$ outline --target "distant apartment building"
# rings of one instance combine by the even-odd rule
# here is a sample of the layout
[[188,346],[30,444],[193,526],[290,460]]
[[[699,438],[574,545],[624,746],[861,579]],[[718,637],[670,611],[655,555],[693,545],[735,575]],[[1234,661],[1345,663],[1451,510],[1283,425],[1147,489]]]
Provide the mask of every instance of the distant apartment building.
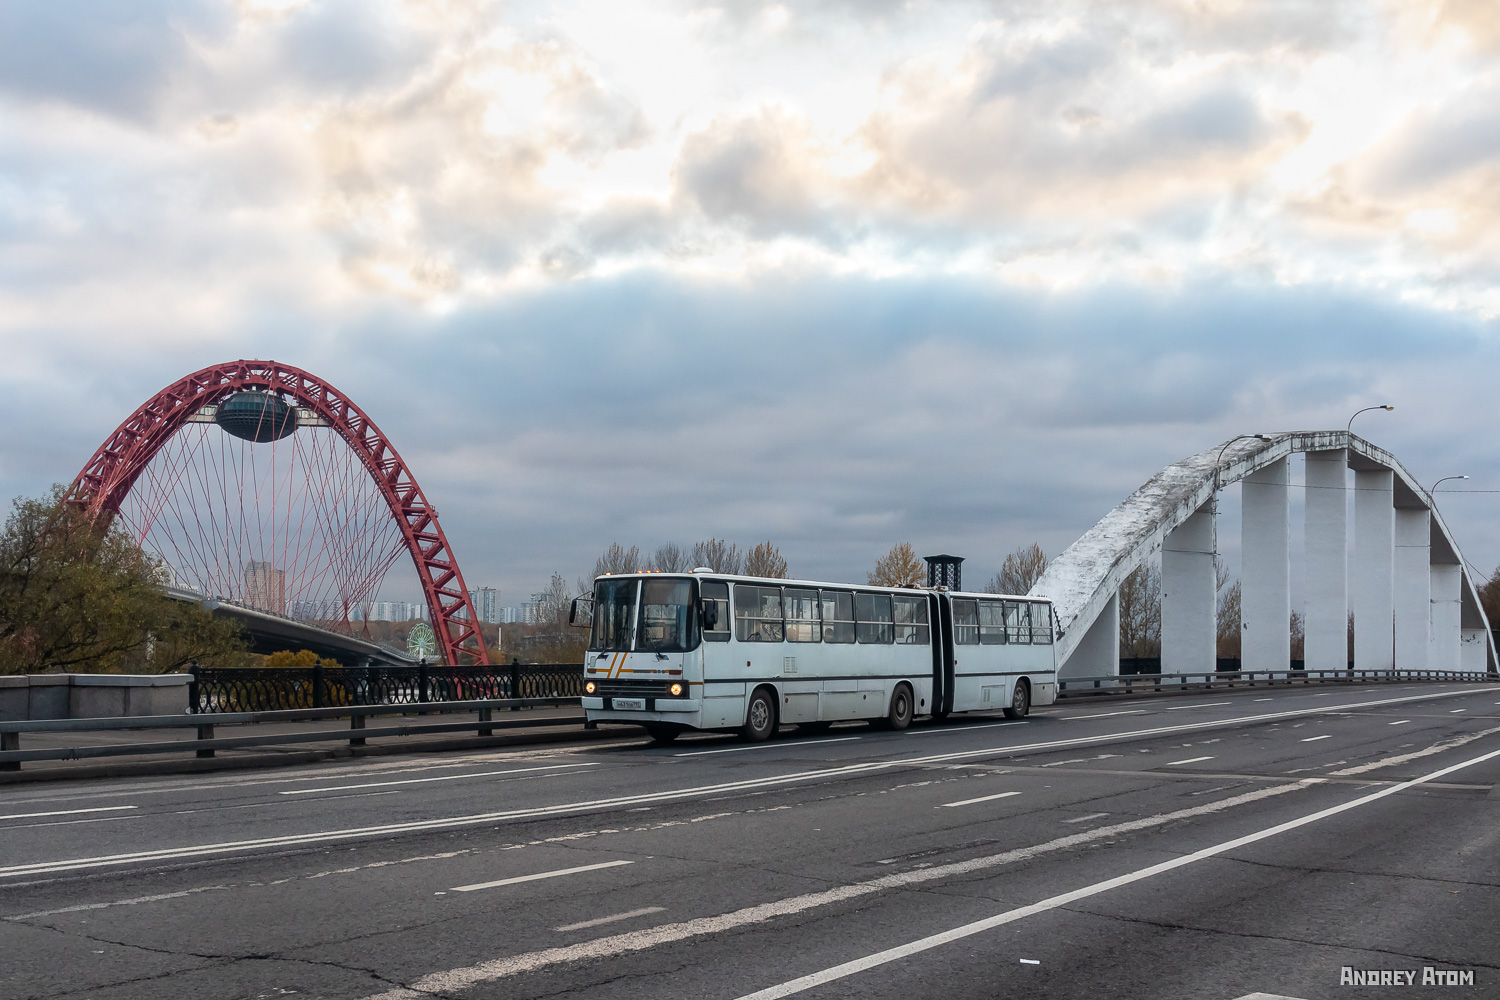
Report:
[[[426,618],[426,608],[425,604],[402,601],[379,601],[368,604],[367,618],[362,620],[400,622]],[[361,620],[361,609],[355,609],[350,616],[356,620]]]
[[246,563],[244,571],[244,600],[248,606],[284,616],[287,612],[285,593],[285,573],[271,563],[251,560]]
[[498,608],[497,613],[497,622],[501,624],[514,624],[522,621],[521,609],[514,606],[507,606]]

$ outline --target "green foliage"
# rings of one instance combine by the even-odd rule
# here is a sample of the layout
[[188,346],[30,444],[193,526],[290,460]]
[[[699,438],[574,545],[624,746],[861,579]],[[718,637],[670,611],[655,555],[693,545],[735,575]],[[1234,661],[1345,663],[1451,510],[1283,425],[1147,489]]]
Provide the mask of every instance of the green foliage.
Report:
[[90,519],[80,508],[63,502],[64,488],[55,486],[51,498],[17,498],[0,534],[0,674],[59,672],[172,672],[197,659],[205,665],[236,662],[245,650],[236,624],[215,618],[197,605],[169,599],[162,588],[168,575],[160,564],[141,550],[120,525]]

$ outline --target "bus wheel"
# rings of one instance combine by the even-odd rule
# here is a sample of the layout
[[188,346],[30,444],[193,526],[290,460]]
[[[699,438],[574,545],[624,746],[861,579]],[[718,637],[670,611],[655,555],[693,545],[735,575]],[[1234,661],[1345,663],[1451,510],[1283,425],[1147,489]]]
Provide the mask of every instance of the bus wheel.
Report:
[[910,725],[914,713],[913,702],[913,696],[910,688],[904,683],[898,685],[893,693],[887,717],[885,721],[886,727],[892,730],[904,730]]
[[1004,713],[1007,718],[1016,719],[1024,718],[1028,713],[1030,706],[1030,699],[1029,682],[1023,678],[1017,681],[1013,694],[1011,706],[1004,708]]
[[741,732],[744,738],[752,742],[765,741],[773,736],[777,727],[776,720],[776,707],[770,692],[764,688],[755,690],[750,699],[745,724]]
[[658,724],[646,724],[645,729],[652,740],[658,743],[667,743],[675,740],[681,731],[678,727]]

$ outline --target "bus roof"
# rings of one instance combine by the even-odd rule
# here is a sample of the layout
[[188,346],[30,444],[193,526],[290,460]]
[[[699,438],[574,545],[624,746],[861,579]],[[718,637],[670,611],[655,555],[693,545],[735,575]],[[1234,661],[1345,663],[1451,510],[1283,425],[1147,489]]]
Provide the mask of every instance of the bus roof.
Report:
[[764,578],[733,574],[691,571],[669,572],[643,570],[630,573],[604,574],[595,577],[595,582],[607,579],[627,579],[657,577],[721,580],[727,582],[772,586],[786,586],[846,590],[852,589],[902,595],[940,591],[949,593],[950,597],[1011,600],[1051,604],[1051,598],[1035,596],[956,591],[945,591],[941,588],[922,587],[894,587],[877,585],[779,578]]

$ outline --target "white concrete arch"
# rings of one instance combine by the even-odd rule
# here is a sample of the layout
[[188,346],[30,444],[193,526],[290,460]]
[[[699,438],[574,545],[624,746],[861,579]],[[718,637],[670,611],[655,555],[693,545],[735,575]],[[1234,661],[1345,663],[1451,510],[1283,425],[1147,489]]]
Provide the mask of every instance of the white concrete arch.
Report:
[[[1061,631],[1057,652],[1062,677],[1118,674],[1118,589],[1126,577],[1158,550],[1163,555],[1163,673],[1201,673],[1214,669],[1216,589],[1213,558],[1217,548],[1215,496],[1225,484],[1243,483],[1242,662],[1245,670],[1287,670],[1290,656],[1289,456],[1303,453],[1306,463],[1306,666],[1310,671],[1347,668],[1347,610],[1355,612],[1355,667],[1361,669],[1495,671],[1496,649],[1467,564],[1428,494],[1391,454],[1346,431],[1303,431],[1233,439],[1164,468],[1095,525],[1050,565],[1030,593],[1053,600]],[[1354,470],[1354,534],[1352,546],[1347,540],[1348,469]]]

